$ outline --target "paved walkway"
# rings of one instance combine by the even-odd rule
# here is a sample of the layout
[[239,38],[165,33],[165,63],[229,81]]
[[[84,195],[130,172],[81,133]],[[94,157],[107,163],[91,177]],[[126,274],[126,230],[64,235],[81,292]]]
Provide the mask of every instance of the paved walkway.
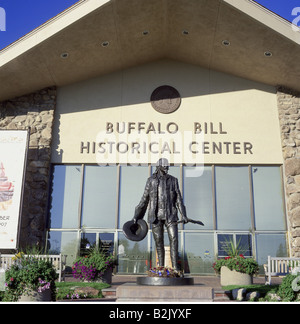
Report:
[[[115,302],[115,292],[118,286],[128,283],[136,283],[137,275],[113,275],[112,280],[111,287],[107,290],[113,294],[105,298],[97,299],[77,300],[73,300],[73,302]],[[220,284],[220,277],[216,276],[193,276],[195,285],[196,284],[214,288],[215,296],[215,301],[226,302],[230,302],[229,298],[225,294]],[[265,284],[265,277],[254,277],[253,280],[253,284]],[[272,278],[272,284],[280,284],[282,280],[281,278]],[[68,281],[76,282],[77,280],[67,276],[65,279]],[[65,300],[59,302],[67,302]],[[220,295],[220,297],[216,296]]]
[[[201,284],[205,286],[214,288],[216,290],[222,290],[222,288],[220,284],[220,278],[217,276],[193,276],[195,284]],[[136,277],[138,276],[122,275],[114,275],[112,278],[112,282],[111,286],[114,287],[127,283],[132,283],[136,282]],[[265,278],[263,277],[256,277],[254,278],[253,279],[253,284],[264,284],[265,282]],[[282,279],[280,278],[272,278],[272,284],[280,284]]]
[[[216,276],[193,276],[195,284],[201,284],[205,286],[214,288],[216,290],[222,290],[222,288],[220,284],[220,277]],[[127,283],[135,283],[136,281],[137,275],[113,275],[112,280],[112,285],[111,283],[112,288],[115,288],[120,285]],[[265,283],[265,279],[262,275],[262,277],[254,277],[253,280],[253,284],[263,284]],[[283,279],[276,277],[272,278],[272,284],[280,284],[282,280]],[[74,282],[78,281],[71,276],[67,276],[65,281],[74,281]]]

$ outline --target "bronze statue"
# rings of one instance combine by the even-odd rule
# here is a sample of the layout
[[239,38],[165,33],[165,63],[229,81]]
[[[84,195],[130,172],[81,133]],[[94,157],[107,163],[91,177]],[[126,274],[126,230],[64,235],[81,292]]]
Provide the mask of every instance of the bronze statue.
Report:
[[135,209],[135,214],[133,220],[136,223],[143,218],[149,204],[148,219],[148,223],[152,225],[152,230],[157,252],[159,266],[164,266],[165,257],[164,246],[164,226],[166,226],[170,243],[170,249],[172,268],[179,271],[178,260],[178,209],[183,219],[179,222],[187,223],[188,219],[186,215],[186,210],[179,187],[177,178],[174,177],[168,174],[169,164],[167,159],[162,158],[157,162],[156,171],[147,181],[144,192],[140,202]]

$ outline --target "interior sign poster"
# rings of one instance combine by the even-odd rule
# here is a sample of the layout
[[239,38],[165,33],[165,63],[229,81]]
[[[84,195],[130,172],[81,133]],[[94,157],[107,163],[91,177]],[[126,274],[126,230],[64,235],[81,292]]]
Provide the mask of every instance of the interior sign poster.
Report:
[[28,142],[28,130],[0,130],[0,249],[17,249],[20,216],[21,212],[25,173],[27,156]]

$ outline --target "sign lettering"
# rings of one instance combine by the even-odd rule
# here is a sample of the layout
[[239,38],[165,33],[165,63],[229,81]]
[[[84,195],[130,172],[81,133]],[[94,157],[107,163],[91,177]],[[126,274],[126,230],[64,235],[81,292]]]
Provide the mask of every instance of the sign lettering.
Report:
[[[195,122],[190,125],[190,129],[182,131],[177,123],[173,122],[162,123],[158,122],[113,122],[108,121],[103,128],[104,130],[98,134],[97,140],[80,142],[80,154],[93,154],[97,155],[97,161],[103,163],[113,161],[119,163],[152,163],[162,156],[166,156],[174,163],[189,163],[202,164],[204,156],[209,154],[214,155],[254,155],[254,149],[253,144],[249,141],[228,141],[227,137],[229,133],[225,125],[221,122]],[[210,140],[206,140],[207,136]]]

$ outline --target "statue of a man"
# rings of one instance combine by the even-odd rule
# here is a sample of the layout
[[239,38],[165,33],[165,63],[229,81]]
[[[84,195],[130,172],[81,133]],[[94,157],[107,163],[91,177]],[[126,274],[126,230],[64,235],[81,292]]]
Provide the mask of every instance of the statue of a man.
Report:
[[166,226],[170,243],[170,249],[172,268],[176,270],[180,270],[178,264],[178,212],[179,211],[185,224],[187,221],[186,211],[180,191],[177,178],[174,177],[168,174],[169,164],[167,159],[162,158],[157,162],[156,171],[147,181],[143,195],[139,204],[135,209],[134,221],[136,221],[143,218],[149,204],[148,219],[148,223],[152,225],[152,230],[157,252],[159,266],[164,266],[165,257],[164,246],[164,226]]

